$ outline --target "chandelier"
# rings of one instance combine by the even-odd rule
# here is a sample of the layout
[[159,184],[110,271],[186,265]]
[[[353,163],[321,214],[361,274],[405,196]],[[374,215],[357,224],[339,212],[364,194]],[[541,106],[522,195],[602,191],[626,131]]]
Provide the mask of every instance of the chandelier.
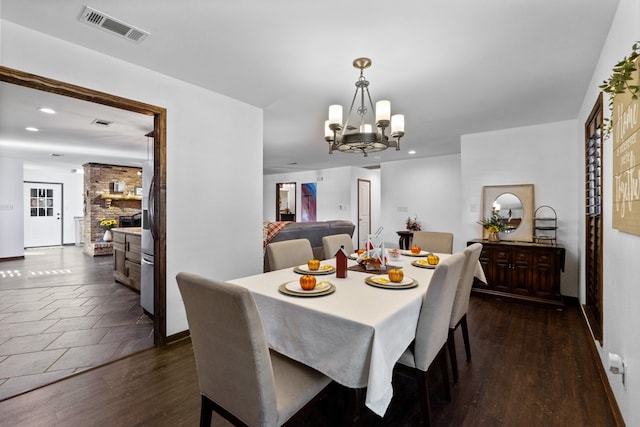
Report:
[[[366,158],[369,153],[383,151],[390,147],[395,147],[396,151],[400,151],[400,140],[404,133],[404,115],[398,114],[391,116],[391,108],[390,101],[386,100],[377,101],[375,105],[375,130],[373,123],[373,103],[368,89],[369,81],[363,76],[363,70],[371,66],[371,58],[358,58],[353,61],[353,67],[360,69],[360,78],[355,82],[356,90],[345,122],[343,125],[343,109],[341,105],[329,105],[329,119],[325,121],[325,139],[329,145],[329,155],[336,149],[341,152],[363,154]],[[357,116],[352,123],[351,118],[356,100],[360,100],[356,110]],[[386,133],[389,127],[391,140]],[[367,99],[370,109],[366,104]]]

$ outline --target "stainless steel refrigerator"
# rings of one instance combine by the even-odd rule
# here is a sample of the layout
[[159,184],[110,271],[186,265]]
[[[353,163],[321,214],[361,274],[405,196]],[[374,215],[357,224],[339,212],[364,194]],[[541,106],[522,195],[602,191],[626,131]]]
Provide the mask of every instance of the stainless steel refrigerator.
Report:
[[140,295],[142,308],[146,313],[152,317],[154,313],[154,234],[155,230],[153,222],[154,216],[153,178],[154,172],[154,163],[152,159],[143,164],[142,173],[143,194],[142,201],[142,217],[141,250],[142,254],[141,261],[141,286]]

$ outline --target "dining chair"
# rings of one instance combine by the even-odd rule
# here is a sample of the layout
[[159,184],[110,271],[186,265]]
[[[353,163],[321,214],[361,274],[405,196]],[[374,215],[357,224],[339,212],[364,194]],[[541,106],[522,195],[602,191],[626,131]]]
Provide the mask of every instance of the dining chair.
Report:
[[412,241],[412,245],[419,245],[423,251],[448,254],[453,253],[453,234],[448,232],[417,231],[414,231]]
[[270,271],[293,267],[304,264],[309,260],[314,258],[312,247],[308,239],[294,239],[290,240],[269,243],[266,248]]
[[456,384],[458,380],[458,372],[454,333],[458,326],[461,326],[465,348],[467,361],[471,361],[471,354],[467,320],[467,314],[469,303],[470,295],[475,273],[482,248],[482,244],[478,243],[474,243],[463,250],[465,257],[464,266],[457,287],[450,319],[448,338],[448,346],[453,375],[453,380]]
[[327,259],[333,258],[340,248],[344,245],[344,249],[348,255],[355,253],[354,249],[352,239],[350,235],[346,234],[337,234],[335,235],[329,235],[322,238],[324,258]]
[[465,257],[463,253],[458,252],[440,262],[434,272],[423,300],[416,331],[416,338],[409,347],[401,356],[397,363],[412,368],[417,379],[421,412],[425,425],[430,425],[430,407],[427,377],[427,372],[437,359],[440,367],[446,397],[450,402],[451,398],[446,352],[449,322],[457,285],[464,265]]
[[302,364],[270,350],[267,343],[261,318],[254,299],[249,290],[243,287],[208,279],[194,274],[181,272],[176,277],[184,303],[194,352],[202,401],[201,406],[200,426],[210,426],[214,410],[235,425],[260,426],[279,426],[284,424],[314,399],[332,382],[328,377]]

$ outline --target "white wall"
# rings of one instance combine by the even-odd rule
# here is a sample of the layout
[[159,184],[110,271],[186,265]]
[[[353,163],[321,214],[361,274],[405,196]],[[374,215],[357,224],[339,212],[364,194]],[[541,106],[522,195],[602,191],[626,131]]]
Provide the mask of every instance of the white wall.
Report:
[[561,294],[569,296],[578,297],[578,231],[577,226],[581,212],[575,209],[582,192],[583,184],[575,179],[578,164],[567,159],[583,158],[583,150],[578,151],[573,141],[577,138],[575,121],[564,121],[553,123],[495,131],[463,136],[461,141],[462,163],[462,223],[466,233],[477,237],[481,236],[481,226],[476,223],[482,216],[482,186],[501,185],[534,184],[534,209],[542,205],[549,205],[555,209],[558,217],[557,243],[565,247],[566,253],[565,270],[561,277]]
[[[16,25],[4,20],[0,25],[0,63],[5,66],[167,108],[167,284],[167,333],[171,335],[186,329],[187,325],[184,309],[175,281],[175,275],[181,271],[188,271],[224,280],[262,272],[262,184],[262,110],[213,92]],[[212,116],[234,132],[225,132],[224,142],[218,138],[219,132],[202,132],[202,127],[211,123]],[[237,262],[239,254],[244,262]],[[237,166],[242,165],[241,176]]]
[[381,165],[381,196],[382,200],[381,207],[385,236],[385,246],[398,248],[399,238],[396,232],[406,230],[405,222],[409,216],[417,216],[423,231],[433,231],[452,232],[454,236],[454,251],[462,250],[466,245],[467,240],[478,236],[463,233],[460,227],[461,196],[460,191],[460,155],[447,155],[404,161],[386,162]]
[[71,173],[70,169],[50,168],[41,168],[25,165],[24,170],[24,181],[59,183],[63,184],[63,244],[75,244],[76,242],[74,217],[83,217],[83,184],[84,175]]
[[[599,352],[617,401],[627,425],[640,425],[640,342],[640,335],[637,330],[640,323],[640,311],[637,306],[640,299],[640,287],[637,282],[640,275],[640,264],[637,259],[640,252],[640,236],[633,235],[616,230],[611,227],[612,199],[612,141],[608,140],[604,142],[603,163],[603,218],[604,222],[603,261],[603,345],[595,343]],[[577,122],[578,136],[575,141],[576,150],[584,150],[583,126],[597,98],[599,92],[598,85],[610,76],[613,65],[630,53],[632,44],[639,40],[638,23],[640,19],[640,3],[636,0],[620,0],[617,12],[588,89],[585,95]],[[607,356],[609,352],[621,355],[628,367],[624,386],[620,375],[613,375],[607,368]],[[584,258],[584,240],[580,239],[580,246],[580,275],[581,301],[585,301]],[[576,160],[578,171],[575,178],[578,182],[585,182],[582,170],[584,158],[579,156]],[[580,216],[579,236],[585,235],[584,218]],[[579,213],[584,211],[584,200],[580,198],[575,208]],[[604,96],[605,115],[608,115],[608,96]]]
[[24,255],[24,241],[23,230],[24,226],[23,177],[23,164],[22,160],[3,157],[0,157],[0,259],[5,258],[20,257]]

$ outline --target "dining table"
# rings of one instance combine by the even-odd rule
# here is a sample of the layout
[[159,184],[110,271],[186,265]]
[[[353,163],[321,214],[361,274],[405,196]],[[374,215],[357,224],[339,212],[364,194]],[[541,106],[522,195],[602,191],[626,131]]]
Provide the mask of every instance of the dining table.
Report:
[[[400,259],[388,259],[388,268],[395,267],[403,270],[404,278],[400,284],[385,283],[386,271],[363,271],[352,255],[348,261],[347,278],[336,278],[335,258],[322,261],[320,269],[312,273],[305,265],[229,280],[230,283],[245,287],[251,291],[260,313],[268,343],[271,349],[317,370],[343,386],[355,390],[366,390],[364,404],[380,417],[384,416],[393,395],[392,378],[395,364],[414,339],[421,307],[435,267],[425,265],[426,256],[411,256],[409,251],[400,251]],[[299,279],[311,273],[316,278],[318,291],[305,291],[300,288]],[[483,280],[484,274],[479,263],[475,276]],[[437,253],[441,260],[450,255]]]

